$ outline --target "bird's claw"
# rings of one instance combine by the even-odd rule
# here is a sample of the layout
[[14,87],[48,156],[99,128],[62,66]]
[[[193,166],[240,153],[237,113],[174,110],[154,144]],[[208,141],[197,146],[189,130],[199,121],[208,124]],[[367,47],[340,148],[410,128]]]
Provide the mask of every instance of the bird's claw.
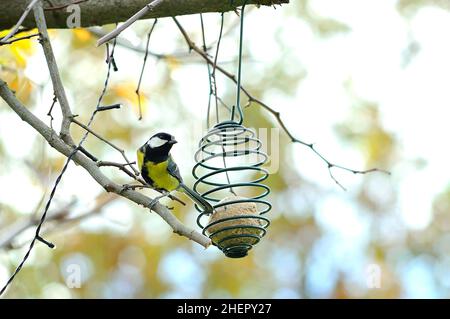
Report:
[[130,184],[123,184],[119,193],[122,194],[126,191],[131,189],[132,188]]
[[157,198],[153,199],[150,203],[149,206],[148,206],[150,210],[152,210],[154,206],[158,203],[159,203],[159,198]]

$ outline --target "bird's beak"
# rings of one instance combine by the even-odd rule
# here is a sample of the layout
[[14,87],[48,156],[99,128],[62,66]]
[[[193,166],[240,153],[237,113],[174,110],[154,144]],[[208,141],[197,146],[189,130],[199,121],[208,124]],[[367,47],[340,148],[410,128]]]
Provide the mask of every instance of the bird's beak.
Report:
[[168,142],[173,145],[174,144],[178,143],[176,139],[175,141],[175,138],[173,138]]

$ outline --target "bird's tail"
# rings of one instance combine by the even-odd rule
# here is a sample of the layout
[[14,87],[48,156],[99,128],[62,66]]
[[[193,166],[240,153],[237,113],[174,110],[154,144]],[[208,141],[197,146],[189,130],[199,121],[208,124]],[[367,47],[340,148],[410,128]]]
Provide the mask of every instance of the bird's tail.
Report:
[[185,185],[184,183],[180,183],[180,186],[184,193],[190,197],[197,205],[201,207],[201,208],[204,212],[209,214],[214,212],[214,209],[212,205],[208,202],[199,194]]

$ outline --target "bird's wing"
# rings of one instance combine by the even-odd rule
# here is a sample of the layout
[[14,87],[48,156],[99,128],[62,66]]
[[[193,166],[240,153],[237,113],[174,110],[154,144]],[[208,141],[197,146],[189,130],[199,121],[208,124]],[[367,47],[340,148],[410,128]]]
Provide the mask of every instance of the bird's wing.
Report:
[[169,156],[167,170],[171,176],[175,177],[181,183],[183,182],[179,169],[177,165],[173,160],[171,156]]
[[185,185],[184,184],[177,165],[173,160],[171,156],[169,156],[167,170],[171,176],[175,177],[179,182],[180,183],[178,187],[181,187],[185,194],[189,196],[195,203],[201,207],[203,211],[209,214],[213,212],[214,211],[214,207],[206,200],[199,194]]

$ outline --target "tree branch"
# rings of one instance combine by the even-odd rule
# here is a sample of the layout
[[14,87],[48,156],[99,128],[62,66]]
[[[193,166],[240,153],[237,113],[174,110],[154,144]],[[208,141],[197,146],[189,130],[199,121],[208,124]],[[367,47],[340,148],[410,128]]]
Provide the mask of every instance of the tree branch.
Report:
[[[148,4],[149,0],[91,0],[78,4],[81,10],[81,27],[85,27],[123,22]],[[210,12],[220,12],[233,11],[242,5],[245,0],[236,0],[232,1],[226,0],[168,0],[153,10],[146,13],[141,19],[158,18]],[[24,11],[30,0],[0,0],[0,30],[12,28]],[[68,12],[65,8],[70,1],[66,0],[52,0],[52,5],[48,7],[53,10],[45,12],[48,28],[68,28],[67,21],[72,12]],[[290,2],[288,0],[249,0],[247,4],[264,5],[268,6],[281,4]],[[29,17],[23,21],[22,26],[30,28],[35,27],[35,21]],[[60,10],[54,10],[55,7],[60,7]]]
[[[183,59],[183,62],[188,63],[203,63],[203,59],[194,57],[194,59],[188,52],[182,51],[178,52],[162,53],[155,52],[151,50],[147,50],[145,46],[139,45],[135,45],[125,38],[119,36],[115,38],[117,45],[121,47],[138,53],[147,54],[157,59],[171,59],[169,58]],[[96,27],[85,29],[88,31],[95,37],[100,38],[106,35],[107,33]],[[210,49],[210,46],[206,47]]]
[[151,36],[158,20],[156,19],[155,19],[147,35],[146,46],[143,62],[141,70],[137,87],[135,91],[136,94],[138,99],[139,115],[139,120],[142,120],[142,105],[140,89],[141,86],[144,73],[147,60],[149,53],[149,47]]
[[[117,168],[126,174],[133,179],[140,183],[139,185],[126,185],[124,186],[130,189],[140,189],[149,188],[154,190],[162,194],[162,191],[154,189],[147,184],[144,179],[134,174],[129,170],[125,167],[133,163],[128,164],[124,164],[108,161],[97,161],[96,163],[98,167],[115,167]],[[173,200],[178,202],[184,206],[186,206],[186,203],[174,195],[170,194],[166,196],[172,200]]]
[[142,18],[147,13],[152,11],[162,3],[165,1],[163,0],[154,0],[146,5],[140,10],[126,21],[111,32],[107,34],[101,38],[97,41],[97,46],[99,46],[107,42],[116,37],[122,32],[129,27],[138,20]]
[[[26,108],[15,96],[4,81],[0,79],[0,95],[4,100],[19,117],[31,126],[56,150],[66,156],[70,156],[74,149],[68,145],[59,137],[46,125]],[[97,164],[87,157],[78,152],[72,156],[73,161],[85,169],[97,183],[101,185],[107,192],[112,192],[146,208],[150,208],[152,202],[151,198],[133,190],[127,189],[109,179],[107,176],[103,174]],[[171,226],[174,232],[182,236],[184,236],[196,242],[206,248],[211,244],[210,239],[191,228],[184,225],[162,204],[156,203],[151,209],[156,213]]]
[[3,41],[4,38],[1,38],[0,41],[0,46],[7,45],[20,41],[29,39],[35,37],[39,36],[39,34],[32,34],[28,35],[15,38],[11,38],[13,39]]
[[9,39],[17,33],[20,27],[29,13],[33,8],[39,0],[32,0],[29,4],[25,9],[20,17],[18,21],[6,36],[1,39],[0,42],[2,44],[6,44]]
[[127,157],[124,150],[118,147],[114,144],[101,136],[95,132],[87,126],[77,120],[73,117],[72,120],[73,122],[88,132],[113,148],[119,152],[122,156],[126,162],[129,167],[133,170],[136,175],[140,174]]
[[[150,50],[147,51],[146,48],[132,44],[129,40],[125,39],[126,38],[117,37],[116,40],[117,45],[122,47],[133,51],[139,53],[148,54],[156,58],[157,59],[166,59],[170,57],[185,57],[188,55],[184,52],[180,54],[174,53],[167,54],[161,53],[157,53]],[[93,35],[98,38],[104,37],[107,33],[100,29],[101,28],[93,27],[86,30],[88,31]]]
[[71,120],[73,116],[70,107],[60,75],[57,64],[49,38],[44,13],[41,1],[33,8],[37,26],[40,34],[40,40],[48,66],[55,94],[59,102],[63,116],[60,135],[63,140],[67,143],[73,145],[73,141],[70,135],[70,128]]

